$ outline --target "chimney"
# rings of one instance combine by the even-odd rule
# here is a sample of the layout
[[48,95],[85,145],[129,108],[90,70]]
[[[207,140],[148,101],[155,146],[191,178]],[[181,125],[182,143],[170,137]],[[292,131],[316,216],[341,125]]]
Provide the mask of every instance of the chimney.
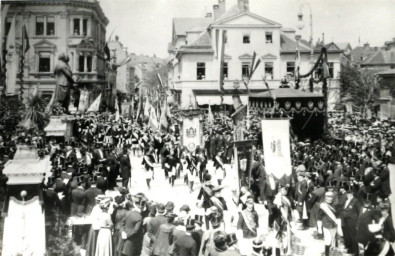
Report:
[[369,43],[365,43],[364,45],[364,49],[369,49],[370,47]]
[[220,15],[219,14],[219,5],[213,5],[213,15],[215,21]]
[[206,13],[206,17],[205,15],[206,18],[211,18],[212,17],[212,13]]
[[219,12],[219,13],[218,17],[222,16],[226,11],[226,7],[225,0],[218,0]]
[[238,0],[238,6],[241,11],[249,11],[249,0]]

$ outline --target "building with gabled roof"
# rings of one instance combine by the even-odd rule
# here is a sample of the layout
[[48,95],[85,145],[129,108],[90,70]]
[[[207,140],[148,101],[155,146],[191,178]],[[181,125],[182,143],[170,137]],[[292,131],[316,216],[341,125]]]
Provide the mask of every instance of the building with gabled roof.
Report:
[[[267,89],[261,78],[265,76],[270,88],[279,88],[281,80],[285,77],[292,81],[294,75],[297,43],[295,30],[291,28],[283,28],[280,23],[260,16],[250,11],[248,0],[238,0],[238,4],[226,10],[226,0],[218,0],[218,4],[214,4],[212,12],[201,18],[174,18],[172,26],[172,39],[168,46],[169,58],[169,86],[180,94],[180,107],[187,107],[191,104],[206,105],[216,102],[221,102],[216,98],[220,97],[218,82],[219,78],[219,30],[226,30],[226,38],[224,54],[224,85],[225,91],[230,91],[236,87],[246,89],[242,82],[243,78],[248,72],[255,52],[261,63],[255,72],[249,84],[250,89],[256,91],[263,91]],[[337,80],[340,69],[342,50],[334,44],[328,48],[329,67],[332,78],[330,83],[329,103],[332,108],[337,100],[335,96],[339,87]],[[310,59],[311,45],[304,39],[298,41],[301,58],[301,74],[307,73],[311,67]],[[321,48],[314,48],[314,59],[318,58]],[[308,83],[307,79],[301,82],[302,87],[308,91]],[[315,89],[320,92],[320,84]],[[232,102],[225,98],[223,102]],[[231,94],[223,97],[231,97]]]

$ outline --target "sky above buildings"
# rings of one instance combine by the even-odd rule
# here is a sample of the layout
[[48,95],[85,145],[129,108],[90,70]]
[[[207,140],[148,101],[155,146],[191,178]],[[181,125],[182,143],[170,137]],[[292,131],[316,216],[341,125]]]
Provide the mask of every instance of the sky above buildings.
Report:
[[[313,18],[313,38],[315,43],[325,32],[325,42],[348,42],[354,47],[369,42],[371,46],[382,46],[384,42],[395,38],[395,0],[310,0],[306,1],[296,0],[249,0],[251,12],[279,23],[284,27],[292,27],[308,41],[310,36],[309,19],[310,12],[306,3],[302,9],[306,27],[300,31],[296,27],[298,12],[302,2],[308,2],[311,7]],[[206,12],[212,12],[212,5],[217,4],[217,0],[100,0],[101,5],[110,22],[107,28],[107,39],[113,31],[112,39],[116,34],[131,53],[154,55],[164,58],[168,57],[167,46],[171,39],[172,27],[172,17],[204,17]],[[227,9],[237,4],[237,0],[225,0]]]

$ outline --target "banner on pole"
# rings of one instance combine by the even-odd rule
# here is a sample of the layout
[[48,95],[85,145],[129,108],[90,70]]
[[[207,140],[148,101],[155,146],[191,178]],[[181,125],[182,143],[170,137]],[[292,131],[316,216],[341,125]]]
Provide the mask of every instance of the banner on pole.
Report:
[[89,91],[85,90],[81,90],[80,93],[80,98],[79,103],[78,110],[83,112],[87,110],[89,102]]
[[275,177],[280,178],[284,175],[291,175],[292,169],[291,163],[290,146],[290,134],[289,130],[290,126],[290,122],[288,119],[280,120],[272,120],[268,119],[266,120],[262,120],[262,134],[264,154],[265,165],[266,171],[269,174],[273,173]]
[[188,150],[193,151],[199,146],[201,145],[201,130],[200,119],[198,115],[191,118],[184,118],[182,124],[182,145],[187,147]]

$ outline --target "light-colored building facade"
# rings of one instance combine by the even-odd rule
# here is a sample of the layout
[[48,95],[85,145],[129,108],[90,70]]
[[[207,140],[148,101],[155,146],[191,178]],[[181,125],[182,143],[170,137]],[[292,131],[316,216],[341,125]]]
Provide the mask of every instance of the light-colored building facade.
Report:
[[[111,60],[111,62],[118,63],[122,62],[128,58],[128,52],[127,47],[123,46],[123,45],[120,41],[118,36],[115,36],[115,39],[108,42],[108,46],[110,50]],[[125,64],[118,67],[117,66],[116,73],[117,71],[116,80],[116,90],[125,93],[128,91],[130,78],[130,71],[128,67],[129,66]]]
[[90,91],[90,103],[101,93],[109,94],[106,72],[104,47],[105,43],[106,27],[109,21],[103,12],[97,0],[80,0],[22,1],[4,0],[1,4],[10,6],[6,15],[4,27],[5,31],[3,41],[6,39],[13,17],[16,17],[16,39],[17,49],[21,42],[22,28],[25,24],[29,38],[30,48],[25,57],[23,84],[17,78],[16,91],[20,91],[22,85],[24,89],[24,97],[29,96],[29,91],[39,85],[38,89],[44,95],[51,95],[55,88],[54,70],[59,54],[66,53],[70,59],[69,63],[75,79],[79,79],[81,87]]
[[[297,42],[295,38],[295,30],[284,28],[278,23],[250,12],[248,5],[248,0],[239,0],[237,5],[226,11],[225,0],[219,0],[217,5],[213,5],[213,13],[203,18],[173,18],[172,39],[168,49],[171,66],[169,74],[169,86],[181,93],[181,106],[186,107],[190,104],[191,98],[196,99],[199,105],[206,105],[211,98],[210,104],[219,101],[214,98],[219,96],[208,96],[219,90],[218,80],[219,76],[219,30],[226,30],[226,40],[224,54],[224,90],[231,90],[239,83],[240,89],[244,88],[242,80],[251,64],[254,51],[261,62],[250,82],[249,87],[251,91],[267,89],[261,79],[265,76],[270,88],[278,88],[282,79],[286,76],[294,73]],[[328,59],[332,78],[329,83],[330,89],[329,102],[331,106],[337,101],[338,87],[338,77],[340,69],[342,50],[333,44],[328,47]],[[301,58],[301,64],[300,69],[302,74],[306,73],[311,69],[310,56],[311,48],[306,40],[299,40],[299,47]],[[314,59],[317,59],[321,48],[315,48],[314,53]],[[307,89],[308,80],[304,80],[301,84]],[[315,89],[319,91],[319,84]],[[232,101],[225,99],[225,103]]]

